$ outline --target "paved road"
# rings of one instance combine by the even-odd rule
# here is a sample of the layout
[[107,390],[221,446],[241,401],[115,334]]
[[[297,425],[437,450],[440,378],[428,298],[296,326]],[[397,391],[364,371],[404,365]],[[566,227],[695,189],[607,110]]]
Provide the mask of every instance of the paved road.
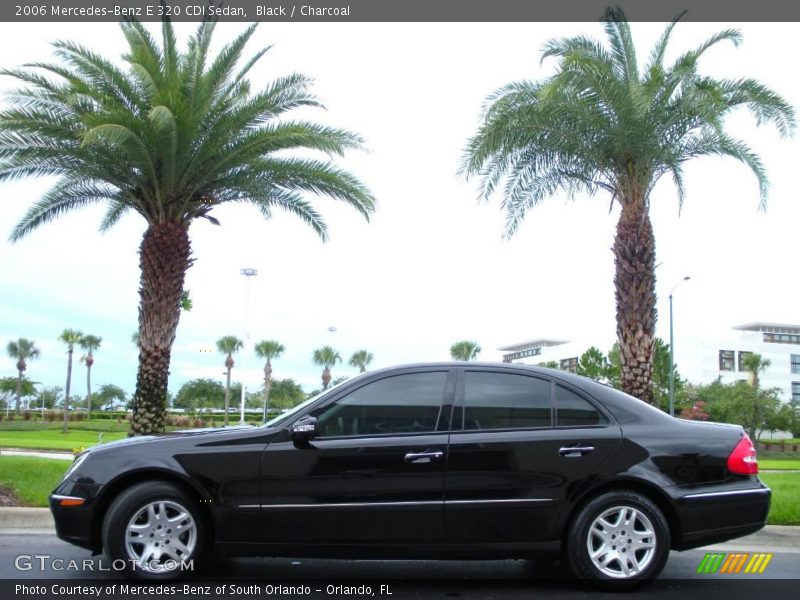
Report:
[[[366,583],[375,587],[375,597],[379,597],[378,586],[383,583],[392,589],[392,600],[407,598],[516,599],[543,595],[548,598],[569,598],[604,597],[572,579],[568,569],[552,561],[507,560],[501,561],[378,561],[242,558],[238,559],[216,559],[202,574],[218,581],[234,578],[240,586],[257,579],[262,582],[283,582],[293,585],[317,582],[317,587],[347,583]],[[778,551],[762,576],[697,575],[696,568],[707,550],[701,549],[679,553],[673,552],[660,580],[641,591],[649,597],[674,600],[676,593],[685,598],[741,597],[750,585],[762,586],[753,592],[763,596],[765,579],[771,579],[776,586],[787,579],[795,591],[800,577],[800,553]],[[55,570],[50,565],[42,572],[34,560],[31,570],[18,571],[14,565],[17,555],[48,555],[53,558],[82,562],[90,558],[90,553],[61,541],[52,535],[24,535],[0,534],[0,579],[22,579],[41,584],[46,580],[67,579],[73,582],[99,580],[109,583],[120,578],[116,573],[105,571],[98,572]],[[108,567],[107,559],[95,557],[94,568]],[[357,600],[364,597],[354,593],[350,598]]]

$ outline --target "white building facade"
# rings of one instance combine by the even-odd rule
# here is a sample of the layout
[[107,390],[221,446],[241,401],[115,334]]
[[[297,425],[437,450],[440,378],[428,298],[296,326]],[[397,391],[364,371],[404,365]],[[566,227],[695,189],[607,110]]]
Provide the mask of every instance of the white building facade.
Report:
[[[749,372],[744,369],[743,360],[750,353],[758,353],[771,364],[760,375],[760,386],[767,388],[778,388],[784,401],[795,400],[800,401],[800,325],[755,322],[737,326],[725,331],[701,337],[689,334],[675,340],[675,361],[681,377],[694,384],[708,384],[719,377],[725,383],[749,379]],[[562,369],[574,372],[580,355],[593,345],[598,347],[605,355],[615,340],[601,342],[585,340],[569,341],[557,339],[541,338],[498,348],[503,354],[503,362],[516,362],[533,365],[553,361]]]

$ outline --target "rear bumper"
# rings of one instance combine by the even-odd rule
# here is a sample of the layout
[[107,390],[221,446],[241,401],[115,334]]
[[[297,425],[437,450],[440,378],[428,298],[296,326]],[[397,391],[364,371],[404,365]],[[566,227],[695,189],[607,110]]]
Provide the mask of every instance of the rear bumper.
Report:
[[735,489],[713,489],[685,491],[676,503],[681,533],[678,539],[673,540],[673,549],[684,550],[726,541],[754,533],[765,526],[771,501],[771,490],[756,479],[758,486]]

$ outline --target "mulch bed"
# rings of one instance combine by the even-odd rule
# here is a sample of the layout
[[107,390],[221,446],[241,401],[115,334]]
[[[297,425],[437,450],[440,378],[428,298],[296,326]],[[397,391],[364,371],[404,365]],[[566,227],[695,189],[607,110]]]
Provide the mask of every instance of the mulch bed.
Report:
[[0,507],[21,506],[21,502],[17,498],[13,492],[13,490],[7,487],[0,485]]

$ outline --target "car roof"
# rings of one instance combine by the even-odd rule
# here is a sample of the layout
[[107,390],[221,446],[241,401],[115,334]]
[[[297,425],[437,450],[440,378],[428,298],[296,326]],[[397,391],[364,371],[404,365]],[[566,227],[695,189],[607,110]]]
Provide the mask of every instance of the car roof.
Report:
[[674,420],[670,416],[659,409],[619,390],[610,386],[570,372],[552,368],[516,363],[480,361],[437,361],[402,364],[374,370],[363,374],[377,375],[416,369],[445,368],[482,368],[501,369],[506,371],[540,375],[570,384],[598,400],[621,421],[626,422],[642,420]]

